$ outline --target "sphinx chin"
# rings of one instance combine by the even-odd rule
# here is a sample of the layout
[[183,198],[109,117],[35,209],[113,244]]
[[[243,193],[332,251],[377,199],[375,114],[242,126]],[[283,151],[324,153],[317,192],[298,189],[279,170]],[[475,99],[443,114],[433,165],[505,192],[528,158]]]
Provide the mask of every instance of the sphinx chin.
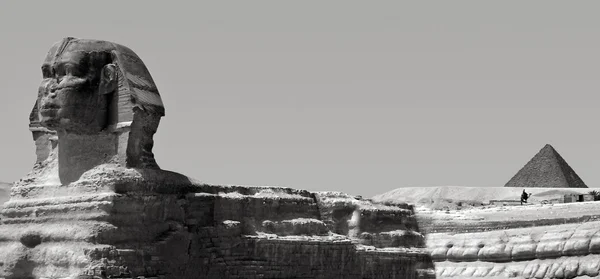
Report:
[[70,118],[59,117],[60,113],[58,110],[52,110],[45,116],[41,118],[40,125],[45,128],[50,130],[57,131],[63,131],[72,130],[73,122]]

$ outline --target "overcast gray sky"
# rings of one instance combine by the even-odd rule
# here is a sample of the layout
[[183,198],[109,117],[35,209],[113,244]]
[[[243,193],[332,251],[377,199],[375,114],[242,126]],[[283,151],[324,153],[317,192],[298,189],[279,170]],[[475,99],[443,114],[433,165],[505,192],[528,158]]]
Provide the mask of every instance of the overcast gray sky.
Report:
[[155,155],[160,166],[210,183],[248,185],[276,185],[313,190],[334,190],[370,196],[400,187],[450,185],[475,186],[503,186],[545,143],[551,143],[591,188],[599,185],[600,132],[598,122],[600,115],[600,1],[387,1],[242,1],[192,2],[162,1],[38,1],[3,1],[0,5],[1,48],[0,89],[4,97],[0,118],[3,130],[0,148],[0,181],[16,181],[30,170],[34,161],[34,143],[26,125],[41,77],[40,65],[51,44],[67,36],[114,41],[132,48],[148,66],[167,108],[155,139]]

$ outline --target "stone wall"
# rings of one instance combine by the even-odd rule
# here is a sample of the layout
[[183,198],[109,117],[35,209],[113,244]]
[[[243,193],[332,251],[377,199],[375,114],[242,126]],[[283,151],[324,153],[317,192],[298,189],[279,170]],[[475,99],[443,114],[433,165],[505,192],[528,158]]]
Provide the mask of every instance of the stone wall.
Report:
[[11,200],[5,204],[0,231],[0,278],[136,278],[140,276],[162,278],[428,278],[434,278],[433,263],[425,248],[424,236],[419,231],[412,207],[405,204],[381,204],[334,192],[311,192],[287,188],[220,186],[201,184],[180,175],[163,171],[103,168],[91,173],[69,186],[18,184],[13,188]]

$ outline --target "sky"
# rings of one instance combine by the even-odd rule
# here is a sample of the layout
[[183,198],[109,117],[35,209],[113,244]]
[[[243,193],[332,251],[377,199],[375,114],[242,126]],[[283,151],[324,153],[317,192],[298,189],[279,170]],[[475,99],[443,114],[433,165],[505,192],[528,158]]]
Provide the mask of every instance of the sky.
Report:
[[331,1],[73,1],[3,1],[0,5],[0,62],[0,91],[3,95],[0,124],[3,128],[0,149],[0,181],[16,181],[30,170],[35,160],[35,147],[28,126],[28,115],[35,101],[41,77],[41,64],[50,46],[66,36],[113,41],[133,49],[146,64],[160,92],[166,111],[155,137],[154,154],[161,168],[182,173],[210,184],[287,186],[315,191],[341,191],[356,195],[371,196],[399,188],[449,185],[486,187],[503,185],[547,143],[553,145],[590,188],[600,186],[599,160],[600,154],[600,35],[600,1]]

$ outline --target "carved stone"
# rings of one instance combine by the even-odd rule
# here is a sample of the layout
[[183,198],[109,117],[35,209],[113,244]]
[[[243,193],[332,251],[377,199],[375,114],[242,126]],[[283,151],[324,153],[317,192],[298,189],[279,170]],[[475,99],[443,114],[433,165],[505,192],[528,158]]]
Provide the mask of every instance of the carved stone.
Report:
[[53,45],[47,55],[41,67],[43,78],[38,90],[38,97],[30,116],[30,124],[38,149],[38,162],[49,156],[48,142],[55,134],[59,145],[59,178],[62,184],[67,184],[77,180],[86,171],[95,166],[105,163],[116,163],[127,167],[158,168],[152,152],[153,142],[152,138],[164,113],[164,107],[157,88],[146,67],[133,51],[121,45],[106,41],[79,39],[68,37]]
[[412,207],[405,204],[381,204],[339,193],[306,191],[277,187],[247,187],[208,185],[180,174],[159,169],[152,154],[153,136],[164,113],[162,102],[151,76],[139,57],[128,48],[106,41],[66,38],[52,46],[42,66],[43,78],[36,103],[30,115],[30,126],[36,146],[37,159],[32,171],[12,187],[10,200],[3,205],[0,223],[0,278],[184,278],[433,278],[433,263],[425,249],[424,237],[419,231]]

